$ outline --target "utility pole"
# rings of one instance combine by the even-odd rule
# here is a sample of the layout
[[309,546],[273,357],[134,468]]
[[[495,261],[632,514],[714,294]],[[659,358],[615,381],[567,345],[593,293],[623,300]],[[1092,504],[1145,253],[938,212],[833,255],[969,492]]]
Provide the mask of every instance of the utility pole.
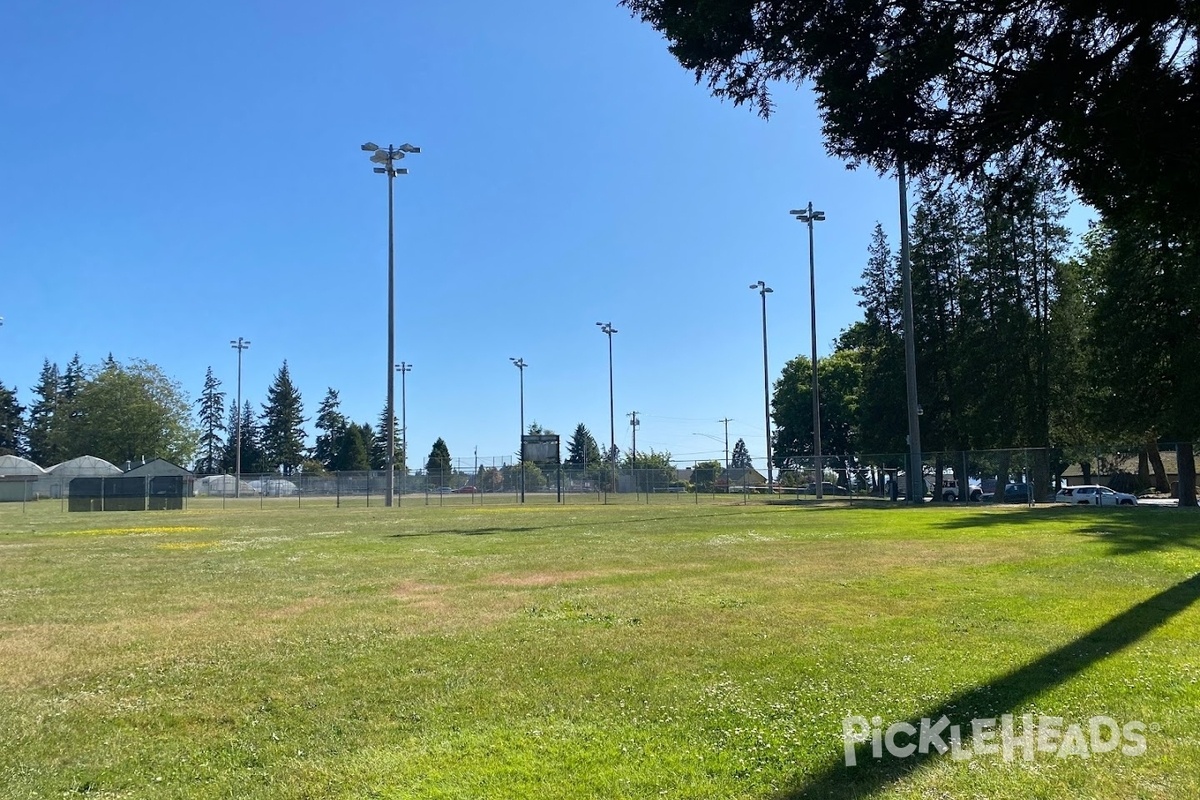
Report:
[[632,443],[630,464],[635,488],[635,495],[638,490],[638,473],[636,459],[637,450],[636,447],[636,440],[637,430],[640,422],[637,411],[633,411],[628,414],[632,431]]
[[729,458],[728,425],[733,420],[729,418],[725,418],[717,421],[724,423],[724,434],[725,456],[725,467],[727,471],[730,467]]
[[510,358],[510,361],[518,368],[520,375],[520,414],[521,436],[519,443],[520,473],[520,502],[525,503],[525,488],[526,471],[523,447],[523,440],[525,435],[524,416],[523,389],[523,375],[524,369],[529,365],[521,358]]
[[[240,498],[241,468],[242,440],[241,378],[242,370],[242,352],[250,347],[251,342],[239,336],[236,341],[231,340],[231,347],[237,350],[237,401],[235,467],[235,498]],[[225,492],[223,487],[222,496]]]

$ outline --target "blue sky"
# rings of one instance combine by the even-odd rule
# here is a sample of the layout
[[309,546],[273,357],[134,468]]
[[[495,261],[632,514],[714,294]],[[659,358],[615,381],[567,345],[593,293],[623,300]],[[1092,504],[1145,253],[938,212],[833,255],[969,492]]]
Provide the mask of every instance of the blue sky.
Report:
[[508,358],[525,358],[525,419],[567,436],[583,421],[603,446],[609,439],[607,344],[595,321],[613,322],[617,443],[629,449],[628,411],[640,411],[639,449],[669,450],[680,464],[723,455],[721,417],[762,465],[764,446],[760,300],[748,285],[762,278],[775,290],[768,307],[772,381],[787,359],[809,350],[806,228],[785,213],[811,200],[829,219],[817,227],[818,347],[823,355],[838,331],[860,317],[854,293],[876,221],[898,242],[895,181],[846,168],[825,155],[811,95],[783,88],[771,120],[714,99],[670,57],[660,36],[608,0],[426,3],[391,7],[308,2],[98,3],[7,0],[0,44],[0,275],[0,377],[26,404],[42,361],[144,358],[160,365],[195,398],[210,364],[232,397],[237,369],[231,338],[252,340],[243,365],[243,396],[257,403],[285,358],[312,416],[327,387],[339,389],[345,414],[374,424],[386,400],[386,178],[374,174],[360,143],[417,143],[424,151],[404,161],[412,173],[396,180],[397,361],[409,361],[407,412],[413,466],[440,435],[456,459],[489,461],[517,449],[518,373]]

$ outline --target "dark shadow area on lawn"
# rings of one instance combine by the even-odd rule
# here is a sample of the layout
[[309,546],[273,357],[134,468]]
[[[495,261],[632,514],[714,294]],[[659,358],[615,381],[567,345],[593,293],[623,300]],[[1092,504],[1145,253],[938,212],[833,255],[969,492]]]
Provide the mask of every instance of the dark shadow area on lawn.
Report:
[[1156,513],[1151,516],[1130,516],[1117,514],[1104,519],[1091,519],[1078,530],[1079,534],[1088,536],[1096,544],[1108,546],[1110,555],[1119,556],[1150,552],[1159,552],[1182,548],[1200,551],[1200,520],[1186,511],[1184,514],[1166,513]]
[[1192,511],[1167,508],[1136,508],[1047,505],[1008,514],[986,513],[967,513],[937,522],[936,527],[947,530],[980,529],[999,526],[1033,526],[1050,521],[1078,526],[1073,529],[1057,530],[1056,533],[1084,535],[1111,547],[1111,555],[1125,555],[1178,548],[1200,549],[1200,521]]
[[[972,719],[998,717],[1006,713],[1014,713],[1042,692],[1061,685],[1092,665],[1129,647],[1192,605],[1200,595],[1200,577],[1199,573],[1132,607],[1068,644],[987,684],[960,693],[908,723],[920,730],[922,717],[935,722],[945,715],[953,725],[962,725],[962,745],[964,750],[970,747]],[[869,798],[935,759],[950,758],[950,754],[941,755],[931,746],[924,755],[918,751],[908,758],[895,758],[885,750],[882,759],[872,757],[870,741],[855,747],[857,767],[847,767],[841,750],[814,774],[795,787],[775,796],[781,800],[798,800],[810,798]]]

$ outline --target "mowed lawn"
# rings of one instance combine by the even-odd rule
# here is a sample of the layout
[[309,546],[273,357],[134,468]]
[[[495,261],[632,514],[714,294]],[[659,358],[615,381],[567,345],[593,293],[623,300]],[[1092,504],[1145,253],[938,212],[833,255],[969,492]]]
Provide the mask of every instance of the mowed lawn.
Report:
[[[1176,509],[806,507],[663,504],[341,508],[322,506],[69,515],[50,503],[0,507],[0,798],[816,798],[1200,798],[1200,515]],[[965,760],[934,754],[876,759],[860,747],[855,767],[844,766],[843,719],[879,717],[883,725],[946,715],[956,724],[1012,713],[1062,717],[1065,727],[1100,715],[1145,725],[1145,754],[1036,752],[1034,760],[982,753]]]

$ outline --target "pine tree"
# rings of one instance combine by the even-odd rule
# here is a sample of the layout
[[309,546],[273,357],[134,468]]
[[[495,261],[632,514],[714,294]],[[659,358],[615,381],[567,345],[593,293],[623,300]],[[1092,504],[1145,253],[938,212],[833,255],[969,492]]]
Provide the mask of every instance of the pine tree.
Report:
[[249,400],[244,400],[241,417],[242,461],[242,473],[252,472],[263,473],[275,471],[275,463],[269,459],[263,445],[263,433]]
[[329,386],[326,395],[319,406],[315,426],[318,431],[313,457],[328,469],[337,469],[333,466],[341,451],[341,438],[348,430],[348,422],[340,410],[340,403],[338,391]]
[[277,373],[267,393],[267,401],[263,406],[261,438],[261,445],[267,464],[281,466],[285,475],[291,475],[304,458],[306,435],[303,426],[305,421],[301,396],[291,379],[286,359]]
[[198,419],[201,431],[199,446],[200,457],[195,465],[198,473],[211,474],[219,471],[225,446],[223,434],[227,432],[223,419],[225,395],[220,389],[221,383],[214,375],[211,367],[208,367],[202,393],[197,402],[198,409]]
[[[387,433],[388,417],[386,404],[378,416],[378,426],[373,432],[374,438],[370,445],[370,453],[371,469],[380,470],[387,470],[387,454],[388,442]],[[393,415],[392,422],[395,450],[393,461],[393,469],[397,470],[401,469],[404,463],[403,444],[397,418]]]
[[43,364],[38,381],[33,390],[34,401],[29,410],[28,439],[27,446],[29,459],[45,468],[61,462],[61,450],[56,444],[54,434],[60,387],[60,376],[58,367],[47,359]]
[[59,403],[69,405],[75,398],[80,390],[85,379],[83,366],[78,353],[76,353],[62,374],[59,392]]
[[750,468],[753,466],[744,439],[739,438],[734,446],[731,457],[731,467],[740,468]]
[[16,389],[10,390],[0,381],[0,455],[22,455],[26,452],[24,422],[23,418],[24,408],[17,403]]
[[582,469],[599,463],[601,459],[601,452],[595,439],[586,426],[580,422],[575,430],[568,443],[568,457],[565,463],[569,466]]
[[448,447],[440,436],[435,442],[426,463],[426,468],[428,479],[434,486],[447,486],[451,475],[451,459]]
[[369,462],[368,451],[364,439],[364,428],[369,430],[369,426],[350,423],[338,438],[338,451],[330,468],[339,471],[364,471],[369,469]]

